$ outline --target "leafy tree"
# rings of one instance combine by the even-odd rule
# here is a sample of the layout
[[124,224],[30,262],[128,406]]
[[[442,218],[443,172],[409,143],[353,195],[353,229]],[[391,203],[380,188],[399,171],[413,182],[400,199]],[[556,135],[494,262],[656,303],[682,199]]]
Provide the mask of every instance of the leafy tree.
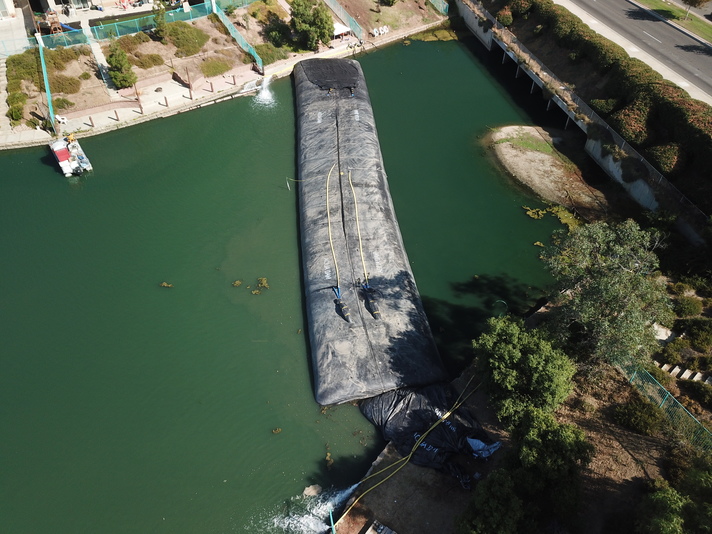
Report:
[[128,59],[127,55],[115,40],[110,46],[109,53],[107,57],[107,62],[109,66],[109,75],[114,84],[117,88],[124,88],[129,87],[135,84],[137,80],[136,74],[132,71],[131,64]]
[[684,521],[682,515],[683,508],[689,503],[689,499],[680,494],[663,480],[659,480],[653,483],[653,491],[644,497],[637,511],[636,532],[643,534],[685,534],[686,530],[683,526]]
[[165,42],[167,32],[166,13],[165,4],[160,0],[155,0],[152,10],[155,25],[154,34],[161,42]]
[[573,425],[558,423],[552,414],[538,409],[530,408],[525,410],[512,435],[520,468],[520,474],[516,478],[529,489],[528,500],[538,501],[538,508],[543,511],[548,509],[563,517],[574,511],[578,504],[580,487],[580,471],[592,460],[594,448],[587,440],[583,431]]
[[525,505],[517,494],[517,488],[520,482],[515,479],[512,471],[500,468],[493,471],[482,481],[476,487],[471,509],[466,512],[466,516],[462,522],[461,530],[474,534],[489,534],[495,532],[499,534],[519,534]]
[[526,329],[521,321],[505,317],[489,319],[486,331],[473,344],[480,364],[489,377],[488,387],[499,418],[507,422],[514,422],[524,409],[530,406],[552,411],[563,402],[572,390],[571,380],[576,368],[564,353],[553,348],[550,342],[543,338],[543,333]]
[[654,251],[662,246],[662,234],[643,230],[632,220],[616,224],[598,222],[582,226],[567,235],[561,233],[555,234],[554,243],[541,256],[558,282],[559,298],[555,315],[559,320],[550,322],[552,329],[563,341],[571,343],[574,350],[585,356],[615,364],[624,364],[645,361],[657,346],[653,323],[670,324],[672,315],[669,298],[666,293],[664,283],[654,274],[658,267],[658,259]]
[[683,4],[687,6],[686,16],[685,17],[685,21],[688,18],[690,9],[694,7],[695,8],[699,8],[703,6],[709,2],[709,0],[681,0]]
[[322,2],[315,6],[314,0],[293,0],[291,7],[291,11],[292,17],[291,21],[292,27],[297,35],[302,45],[309,49],[316,49],[319,42],[329,43],[333,36],[333,20],[329,10]]
[[459,531],[474,534],[540,532],[547,531],[543,527],[555,520],[571,523],[579,502],[581,469],[590,462],[594,447],[587,441],[583,432],[572,425],[558,423],[551,414],[538,409],[527,408],[512,434],[512,448],[501,461],[500,466],[476,486],[474,497],[470,507],[463,516]]

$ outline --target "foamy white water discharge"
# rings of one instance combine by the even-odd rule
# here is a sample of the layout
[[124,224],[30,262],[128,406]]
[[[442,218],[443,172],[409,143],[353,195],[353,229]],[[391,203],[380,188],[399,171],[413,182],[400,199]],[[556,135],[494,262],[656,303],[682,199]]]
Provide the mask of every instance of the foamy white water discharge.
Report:
[[331,534],[329,511],[333,511],[335,522],[338,516],[337,514],[358,485],[358,483],[344,490],[327,490],[316,496],[294,496],[279,511],[275,511],[264,517],[254,518],[244,529],[249,532],[260,532],[266,534]]

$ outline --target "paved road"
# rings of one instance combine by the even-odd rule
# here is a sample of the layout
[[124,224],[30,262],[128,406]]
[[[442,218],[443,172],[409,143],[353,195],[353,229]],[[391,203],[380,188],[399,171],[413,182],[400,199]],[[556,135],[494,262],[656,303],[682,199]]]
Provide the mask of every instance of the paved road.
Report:
[[667,67],[709,95],[712,95],[712,46],[706,45],[682,32],[673,26],[662,21],[649,12],[628,1],[614,0],[568,0],[595,17],[598,21],[626,38],[638,48],[653,56]]

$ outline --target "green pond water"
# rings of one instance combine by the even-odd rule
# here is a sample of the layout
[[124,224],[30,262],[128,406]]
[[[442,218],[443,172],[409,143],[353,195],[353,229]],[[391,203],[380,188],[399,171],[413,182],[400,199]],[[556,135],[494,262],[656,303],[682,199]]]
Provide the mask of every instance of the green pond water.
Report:
[[[296,178],[294,106],[291,80],[278,80],[259,98],[243,98],[81,141],[96,171],[75,185],[63,178],[45,147],[0,153],[0,531],[8,533],[127,533],[317,532],[325,510],[295,498],[310,483],[343,490],[359,480],[383,445],[375,430],[352,405],[321,411],[313,399],[302,301],[295,188],[287,189],[286,178]],[[467,361],[468,345],[490,315],[532,304],[548,281],[532,243],[545,240],[558,225],[553,219],[531,220],[520,206],[540,206],[506,181],[484,155],[478,141],[491,126],[532,121],[464,44],[415,42],[411,46],[395,45],[360,58],[370,90],[394,202],[409,257],[444,359],[453,373]],[[252,295],[258,277],[267,277],[271,289]],[[326,469],[327,452],[335,463]]]

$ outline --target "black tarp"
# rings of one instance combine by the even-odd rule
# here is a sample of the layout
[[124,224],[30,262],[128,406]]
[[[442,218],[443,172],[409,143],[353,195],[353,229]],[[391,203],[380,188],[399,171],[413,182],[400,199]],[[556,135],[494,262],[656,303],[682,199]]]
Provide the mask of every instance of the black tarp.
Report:
[[[465,408],[460,407],[440,423],[436,424],[457,403],[458,395],[450,385],[436,384],[418,388],[405,388],[389,392],[359,402],[360,410],[366,418],[379,428],[385,440],[392,442],[401,456],[409,455],[417,441],[427,433],[413,454],[410,461],[414,464],[448,471],[448,462],[454,455],[465,454],[485,458],[498,448],[499,444],[493,444],[481,427]],[[467,440],[472,439],[481,442],[484,446],[478,454]]]
[[372,108],[364,77],[358,61],[345,59],[309,59],[295,65],[294,78],[297,110],[300,234],[308,327],[316,401],[323,405],[339,404],[370,397],[398,388],[430,384],[446,379],[402,240],[385,172]]

